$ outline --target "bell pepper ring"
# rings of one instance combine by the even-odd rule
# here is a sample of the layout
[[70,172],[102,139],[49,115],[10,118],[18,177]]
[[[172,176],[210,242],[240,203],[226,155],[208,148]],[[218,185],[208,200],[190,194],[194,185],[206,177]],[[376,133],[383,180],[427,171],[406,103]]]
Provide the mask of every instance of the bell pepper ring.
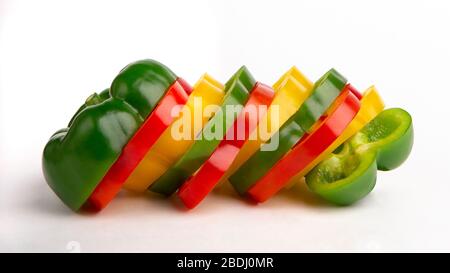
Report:
[[240,112],[248,99],[250,91],[252,90],[256,83],[253,77],[245,66],[242,66],[230,79],[225,85],[225,96],[220,107],[215,114],[207,123],[193,144],[179,160],[174,164],[148,188],[152,191],[168,196],[174,193],[194,172],[198,170],[214,151],[228,130],[233,124],[237,114],[236,112],[231,113],[227,113],[227,108],[232,107]]
[[[208,106],[220,103],[224,95],[223,85],[205,73],[196,84],[183,109],[179,112],[180,116],[164,131],[153,146],[147,152],[145,156],[127,179],[124,185],[124,189],[140,192],[144,191],[186,152],[193,142],[195,137],[210,117],[202,114]],[[182,139],[174,139],[173,132],[180,123],[184,126],[189,127],[189,136]],[[197,122],[195,116],[199,111],[201,119]],[[188,117],[182,115],[187,112]],[[186,122],[186,124],[181,123]]]
[[362,96],[358,96],[361,98],[361,104],[360,109],[356,116],[341,135],[322,153],[315,159],[304,169],[292,178],[288,185],[287,189],[292,186],[299,181],[303,181],[304,176],[308,173],[318,164],[325,159],[344,142],[354,135],[379,114],[384,108],[384,104],[378,92],[374,86],[371,86],[364,92]]
[[330,106],[336,99],[340,93],[345,91],[344,87],[347,80],[335,70],[331,69],[320,78],[315,84],[310,95],[296,113],[289,118],[283,125],[276,136],[279,144],[277,149],[271,149],[265,147],[272,144],[265,144],[244,163],[229,179],[234,188],[241,194],[245,194],[249,188],[253,185],[269,171],[303,136],[307,132],[312,129],[312,121],[316,122],[329,108],[332,109]]
[[311,191],[317,194],[326,200],[337,205],[349,205],[358,201],[370,193],[373,189],[376,183],[376,178],[377,170],[391,170],[401,165],[408,157],[412,149],[414,136],[411,116],[405,110],[398,108],[394,108],[385,110],[369,123],[359,132],[347,141],[312,170],[306,177],[306,182]]
[[190,209],[196,207],[219,182],[237,155],[240,149],[248,138],[250,134],[256,127],[261,117],[265,115],[268,107],[274,96],[274,92],[271,87],[258,82],[250,93],[250,97],[245,106],[235,121],[233,125],[228,131],[225,138],[221,141],[219,145],[209,158],[196,173],[181,186],[177,194],[185,206]]
[[50,139],[43,150],[42,163],[43,173],[48,184],[62,201],[73,210],[77,211],[85,204],[89,197],[121,153],[123,148],[138,129],[170,86],[176,81],[177,77],[169,68],[154,60],[143,60],[127,65],[113,81],[111,88],[90,96],[71,119],[67,128],[57,131]]
[[102,179],[89,198],[87,205],[97,210],[103,209],[117,194],[121,190],[122,186],[126,187],[126,182],[136,171],[141,161],[144,160],[148,150],[152,147],[159,137],[173,121],[172,110],[179,105],[184,105],[187,101],[192,89],[183,79],[178,78],[170,88],[150,115],[136,133],[130,140],[123,149],[120,155]]
[[295,113],[311,92],[313,85],[311,81],[307,78],[293,65],[285,74],[283,74],[280,78],[273,86],[275,92],[275,96],[265,116],[260,121],[257,127],[250,136],[241,149],[230,167],[222,178],[220,183],[228,180],[229,176],[232,174],[254,154],[276,131]]
[[[292,176],[296,174],[304,168],[325,150],[330,145],[335,141],[353,119],[356,115],[360,107],[360,103],[357,97],[351,90],[351,86],[347,84],[342,92],[337,99],[333,109],[331,109],[329,114],[320,121],[317,125],[313,126],[314,130],[303,137],[301,141],[297,143],[292,150],[276,163],[274,167],[268,172],[247,191],[248,195],[257,202],[264,202],[275,194],[287,184]],[[311,124],[310,121],[306,124]]]

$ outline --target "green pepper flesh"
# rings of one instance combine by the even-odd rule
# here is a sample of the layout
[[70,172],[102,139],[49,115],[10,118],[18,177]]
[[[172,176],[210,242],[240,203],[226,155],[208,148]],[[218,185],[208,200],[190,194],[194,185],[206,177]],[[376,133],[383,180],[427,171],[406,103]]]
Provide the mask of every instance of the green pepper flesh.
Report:
[[311,191],[317,194],[326,200],[338,205],[349,205],[358,201],[369,194],[373,189],[376,183],[377,170],[391,170],[401,165],[408,157],[411,151],[413,143],[413,128],[411,116],[405,110],[398,108],[391,108],[383,111],[360,131],[342,145],[326,159],[319,164],[310,172],[306,176],[306,182]]

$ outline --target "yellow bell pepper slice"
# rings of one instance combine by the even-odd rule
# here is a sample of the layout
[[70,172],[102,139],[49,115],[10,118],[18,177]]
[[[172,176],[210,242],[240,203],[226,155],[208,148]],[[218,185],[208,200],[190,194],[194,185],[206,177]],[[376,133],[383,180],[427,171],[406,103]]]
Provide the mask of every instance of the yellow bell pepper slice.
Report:
[[[313,83],[308,79],[293,65],[273,86],[275,96],[265,115],[260,121],[257,127],[249,137],[249,138],[239,152],[236,158],[221,180],[223,183],[232,174],[259,149],[261,145],[268,141],[272,136],[300,107],[312,91]],[[276,120],[271,119],[276,118]]]
[[332,144],[304,169],[293,177],[287,185],[286,188],[292,187],[296,182],[305,180],[302,178],[310,171],[319,163],[324,160],[328,156],[343,143],[348,139],[359,131],[368,123],[380,113],[384,108],[384,104],[380,95],[375,87],[371,86],[364,92],[361,100],[361,104],[360,109],[355,117],[347,127],[345,130]]
[[[209,75],[205,73],[197,82],[194,86],[193,90],[186,103],[180,111],[180,116],[176,119],[171,124],[158,139],[124,184],[124,188],[134,191],[141,192],[145,191],[152,183],[168,170],[170,166],[176,162],[187,150],[195,140],[195,136],[200,132],[210,117],[202,114],[207,112],[213,115],[213,111],[204,110],[205,108],[219,105],[224,97],[224,86]],[[182,136],[172,133],[180,131],[179,127],[185,132],[189,132],[188,136]],[[183,128],[186,124],[190,124],[190,130]]]

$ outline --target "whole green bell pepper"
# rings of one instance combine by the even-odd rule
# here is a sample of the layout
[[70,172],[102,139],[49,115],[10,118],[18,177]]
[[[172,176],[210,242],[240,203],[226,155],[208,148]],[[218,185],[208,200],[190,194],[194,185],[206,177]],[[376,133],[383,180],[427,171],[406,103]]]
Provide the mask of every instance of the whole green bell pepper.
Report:
[[306,182],[309,188],[315,193],[327,200],[338,205],[349,205],[361,199],[370,193],[376,184],[376,176],[377,170],[391,170],[398,167],[406,160],[409,155],[413,145],[413,128],[412,119],[408,112],[399,108],[392,108],[382,112],[359,132],[347,141],[326,159],[316,166],[306,177]]
[[74,210],[80,209],[98,184],[121,153],[122,149],[144,121],[147,116],[153,109],[169,87],[178,78],[173,72],[161,63],[151,60],[143,60],[131,64],[124,68],[114,80],[110,89],[105,90],[100,93],[89,96],[85,103],[78,110],[69,123],[68,127],[57,131],[50,139],[44,148],[42,162],[44,175],[48,184],[65,204]]

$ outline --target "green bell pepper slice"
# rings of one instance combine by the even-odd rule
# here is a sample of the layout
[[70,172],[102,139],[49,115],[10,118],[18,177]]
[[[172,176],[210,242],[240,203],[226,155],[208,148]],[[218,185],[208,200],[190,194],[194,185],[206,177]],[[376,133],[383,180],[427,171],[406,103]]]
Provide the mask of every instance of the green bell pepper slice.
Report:
[[[285,155],[302,137],[324,113],[330,106],[344,88],[347,81],[348,80],[333,68],[326,73],[315,83],[310,95],[295,114],[288,119],[280,128],[277,135],[271,137],[278,137],[278,147],[274,150],[267,148],[269,144],[265,144],[244,163],[234,174],[230,176],[229,181],[240,194],[245,194],[249,188],[253,185]],[[276,140],[271,139],[266,143],[271,143]]]
[[[162,194],[168,196],[172,194],[207,160],[219,144],[234,121],[248,99],[250,91],[252,90],[256,82],[251,74],[245,66],[242,66],[228,81],[225,85],[224,93],[226,94],[223,100],[220,108],[204,127],[201,133],[201,138],[195,140],[195,141],[186,153],[160,177],[149,187],[150,191]],[[221,138],[215,138],[211,132],[218,129],[214,126],[222,121],[221,128],[223,128]],[[237,107],[241,109],[231,115],[226,113],[226,109],[230,106]]]
[[412,119],[409,113],[402,109],[398,108],[391,108],[383,111],[360,131],[342,145],[325,160],[316,166],[306,177],[306,182],[310,190],[332,203],[339,205],[349,205],[354,203],[366,196],[372,191],[376,183],[376,178],[377,170],[383,170],[385,171],[394,169],[401,165],[408,157],[412,149],[414,137]]
[[60,130],[53,134],[44,149],[42,159],[43,172],[48,184],[62,201],[73,210],[79,210],[85,203],[95,188],[121,153],[122,148],[127,144],[129,140],[139,128],[147,116],[153,109],[169,87],[178,77],[168,68],[160,63],[152,60],[143,60],[131,64],[124,68],[114,80],[110,89],[89,96],[86,101],[78,110],[70,121],[68,127]]

